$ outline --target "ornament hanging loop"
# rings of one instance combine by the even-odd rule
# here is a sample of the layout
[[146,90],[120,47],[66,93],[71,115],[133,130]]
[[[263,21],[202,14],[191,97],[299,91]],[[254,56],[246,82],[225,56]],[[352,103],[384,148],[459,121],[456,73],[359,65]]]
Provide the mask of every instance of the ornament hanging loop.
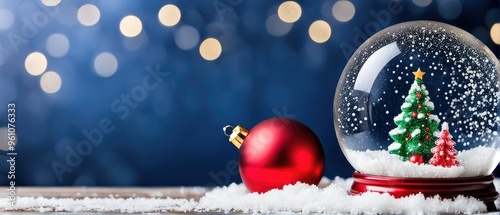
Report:
[[223,127],[223,131],[225,135],[225,136],[230,137],[230,133],[229,135],[226,130],[229,129],[227,128],[233,129],[235,128],[231,125],[225,125],[227,126]]

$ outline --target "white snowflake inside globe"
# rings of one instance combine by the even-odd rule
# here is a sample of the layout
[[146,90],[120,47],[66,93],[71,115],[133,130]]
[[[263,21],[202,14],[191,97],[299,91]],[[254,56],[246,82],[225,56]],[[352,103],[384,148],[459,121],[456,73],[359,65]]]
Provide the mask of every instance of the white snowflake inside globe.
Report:
[[333,107],[335,129],[342,151],[352,166],[358,171],[364,174],[399,177],[422,178],[451,178],[485,176],[490,175],[500,160],[499,146],[500,98],[500,65],[494,54],[482,43],[470,34],[458,28],[442,23],[430,21],[414,21],[391,26],[374,35],[361,45],[348,62],[338,83]]

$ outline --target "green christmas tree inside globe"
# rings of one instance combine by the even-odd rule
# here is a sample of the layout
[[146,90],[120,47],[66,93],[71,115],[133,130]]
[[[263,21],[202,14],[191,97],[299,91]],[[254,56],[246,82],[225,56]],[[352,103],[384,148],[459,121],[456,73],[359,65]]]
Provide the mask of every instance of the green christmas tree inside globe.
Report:
[[412,73],[415,75],[415,80],[411,86],[409,93],[401,107],[402,112],[394,118],[397,128],[392,129],[389,133],[394,142],[389,147],[389,153],[399,155],[406,162],[412,155],[418,164],[422,161],[427,162],[433,155],[430,150],[435,146],[435,142],[438,138],[439,133],[437,129],[440,121],[436,115],[430,114],[434,109],[434,103],[430,101],[429,93],[424,84],[423,83],[423,76],[425,73],[419,69],[415,72]]

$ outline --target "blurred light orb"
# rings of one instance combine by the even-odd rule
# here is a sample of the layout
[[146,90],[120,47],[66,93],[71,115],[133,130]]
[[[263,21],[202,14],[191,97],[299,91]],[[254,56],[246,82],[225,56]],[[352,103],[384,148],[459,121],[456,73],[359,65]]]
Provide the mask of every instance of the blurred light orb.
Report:
[[158,18],[161,23],[166,26],[173,26],[177,24],[180,21],[181,17],[181,13],[178,7],[174,5],[170,4],[167,4],[160,9],[158,14]]
[[40,85],[43,91],[46,93],[52,94],[58,92],[61,87],[62,83],[60,76],[57,73],[53,71],[49,71],[45,73],[44,73],[41,78],[40,81]]
[[46,6],[52,7],[57,5],[62,1],[60,0],[41,0],[42,3]]
[[189,50],[195,47],[198,43],[200,39],[200,37],[198,31],[194,27],[190,26],[183,26],[177,31],[176,31],[174,36],[175,42],[178,47],[183,50]]
[[48,37],[46,44],[46,49],[49,55],[50,55],[54,57],[61,57],[67,54],[68,51],[70,47],[70,44],[68,39],[65,35],[57,33]]
[[500,23],[496,23],[491,27],[490,34],[491,38],[495,44],[500,45]]
[[85,4],[78,9],[77,16],[78,20],[82,25],[87,26],[92,26],[96,24],[100,19],[100,12],[98,8],[95,5],[91,4]]
[[14,16],[10,10],[3,8],[4,9],[0,9],[0,30],[5,30],[11,27],[14,21]]
[[[0,130],[0,150],[3,151],[9,151],[9,146],[8,141],[9,143],[8,134],[8,128],[6,127],[1,127]],[[18,141],[14,141],[15,144]]]
[[438,0],[437,5],[438,3],[438,11],[441,16],[446,19],[451,20],[455,19],[461,14],[462,10],[462,3],[458,0]]
[[286,1],[281,4],[278,9],[278,15],[280,19],[284,22],[289,23],[293,23],[297,21],[301,16],[302,11],[300,5],[297,3],[293,1]]
[[134,37],[138,35],[139,35],[142,30],[142,24],[141,20],[137,17],[132,15],[130,15],[123,18],[120,23],[120,30],[123,35],[127,37]]
[[266,21],[266,28],[269,33],[274,36],[278,37],[286,35],[291,29],[293,25],[289,23],[284,22],[278,17],[279,16],[274,14],[274,15],[269,16]]
[[109,77],[113,75],[117,70],[118,66],[118,62],[116,58],[113,54],[107,52],[103,52],[96,57],[94,61],[94,69],[97,74],[98,75],[102,77]]
[[221,55],[222,49],[220,42],[217,39],[213,38],[207,38],[209,39],[205,39],[201,44],[199,50],[201,56],[206,60],[211,61],[216,59]]
[[314,22],[313,22],[309,28],[309,35],[312,40],[317,43],[323,43],[327,41],[330,38],[331,34],[331,29],[328,23],[322,20],[318,20]]
[[431,4],[432,2],[432,0],[412,0],[412,2],[416,5],[420,7],[425,7]]
[[355,13],[355,7],[350,1],[342,0],[335,3],[332,8],[332,13],[335,19],[341,22],[346,22],[350,20],[354,17]]
[[33,52],[26,57],[25,62],[25,67],[28,73],[34,76],[37,76],[41,74],[46,70],[47,66],[47,60],[45,56],[42,53],[38,52]]

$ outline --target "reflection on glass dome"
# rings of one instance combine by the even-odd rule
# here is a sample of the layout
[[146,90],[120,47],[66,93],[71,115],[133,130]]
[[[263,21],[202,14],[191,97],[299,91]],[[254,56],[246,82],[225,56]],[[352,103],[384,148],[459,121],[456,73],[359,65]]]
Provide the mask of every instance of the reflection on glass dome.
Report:
[[[351,58],[344,70],[337,87],[334,104],[334,122],[341,149],[353,167],[361,173],[387,176],[408,177],[435,177],[439,178],[484,176],[491,174],[500,160],[498,131],[500,118],[500,88],[499,77],[500,65],[494,54],[483,44],[467,32],[446,24],[429,21],[414,21],[392,26],[374,35],[361,46]],[[439,136],[446,129],[445,141]]]

